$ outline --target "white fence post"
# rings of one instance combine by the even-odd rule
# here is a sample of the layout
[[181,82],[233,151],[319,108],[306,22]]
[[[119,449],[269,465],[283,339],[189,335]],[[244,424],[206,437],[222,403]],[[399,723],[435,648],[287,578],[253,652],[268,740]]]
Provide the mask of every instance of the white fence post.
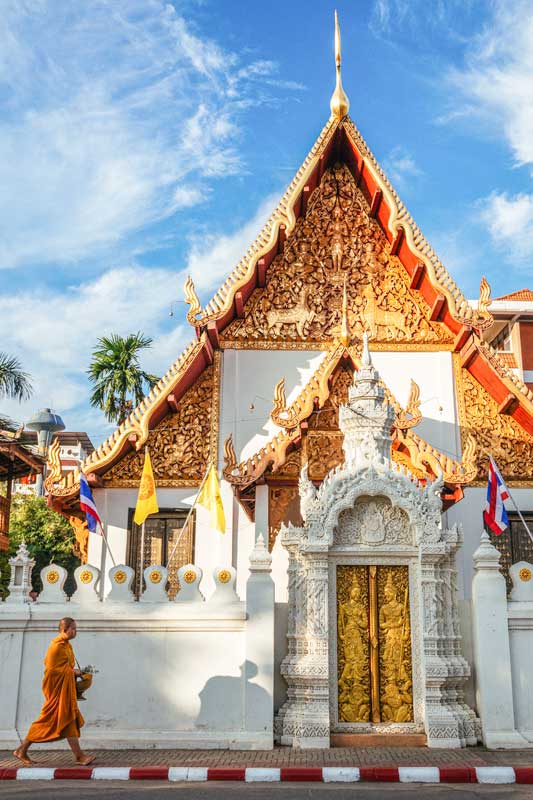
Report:
[[266,547],[264,537],[260,533],[250,557],[250,576],[247,581],[246,596],[247,621],[246,636],[246,661],[244,665],[245,689],[244,727],[248,731],[255,731],[264,741],[265,747],[273,747],[274,685],[274,584],[271,577],[271,567],[272,557]]
[[474,555],[474,575],[472,587],[474,657],[475,661],[477,710],[481,720],[483,743],[490,748],[516,748],[527,747],[528,743],[515,729],[507,607],[506,582],[499,569],[500,553],[491,543],[488,534],[483,531],[480,544]]

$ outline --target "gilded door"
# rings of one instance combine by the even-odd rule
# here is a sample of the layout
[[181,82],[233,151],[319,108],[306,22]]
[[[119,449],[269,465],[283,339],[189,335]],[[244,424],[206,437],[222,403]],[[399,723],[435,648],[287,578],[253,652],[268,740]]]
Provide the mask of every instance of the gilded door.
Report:
[[409,605],[408,566],[363,566],[345,565],[337,567],[337,650],[338,718],[340,723],[389,722],[403,723],[413,721],[411,639]]

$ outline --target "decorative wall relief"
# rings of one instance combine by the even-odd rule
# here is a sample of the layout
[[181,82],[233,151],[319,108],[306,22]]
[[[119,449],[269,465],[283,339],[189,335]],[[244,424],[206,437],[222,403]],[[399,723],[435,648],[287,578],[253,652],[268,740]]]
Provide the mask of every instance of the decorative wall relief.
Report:
[[393,505],[384,497],[361,497],[353,507],[340,513],[339,522],[334,541],[336,545],[350,545],[363,544],[371,546],[379,544],[413,544],[413,539],[407,514],[401,509]]
[[409,278],[396,256],[391,255],[389,243],[376,221],[370,217],[367,204],[346,165],[337,165],[327,170],[309,202],[306,216],[299,219],[283,250],[268,268],[266,288],[257,288],[247,304],[244,317],[233,321],[222,335],[223,347],[311,348],[332,340],[340,331],[343,287],[346,278],[347,290],[348,319],[352,333],[358,338],[369,328],[373,342],[422,349],[451,344],[451,336],[443,325],[429,320],[430,310],[421,294],[409,288]]
[[461,368],[459,355],[454,355],[454,367],[463,449],[470,433],[476,442],[476,456],[478,471],[478,480],[472,485],[485,485],[488,466],[489,454],[492,453],[504,477],[515,485],[530,485],[533,481],[533,439],[511,416],[498,413],[498,404],[466,369]]
[[[178,404],[178,410],[169,412],[154,430],[150,432],[147,443],[150,453],[155,480],[158,487],[193,486],[202,481],[210,458],[216,458],[217,451],[220,363],[220,352],[215,352],[214,364],[205,369],[196,382],[183,396]],[[141,452],[130,451],[103,476],[104,484],[110,487],[137,487],[142,471],[143,456]]]

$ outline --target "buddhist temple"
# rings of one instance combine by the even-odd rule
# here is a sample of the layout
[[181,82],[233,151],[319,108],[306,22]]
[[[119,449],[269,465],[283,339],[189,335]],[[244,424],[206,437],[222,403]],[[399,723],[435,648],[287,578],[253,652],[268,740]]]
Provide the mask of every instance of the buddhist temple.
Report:
[[[266,224],[207,304],[202,306],[191,278],[185,283],[190,342],[143,401],[82,463],[104,524],[114,562],[133,570],[132,594],[139,599],[143,591],[140,565],[159,565],[168,570],[168,596],[178,599],[185,585],[177,572],[187,564],[202,569],[202,595],[219,593],[218,565],[227,563],[236,574],[236,594],[245,601],[254,550],[263,539],[271,556],[275,599],[273,639],[273,730],[276,741],[301,747],[328,746],[340,735],[414,735],[432,746],[463,746],[478,742],[481,732],[472,669],[475,645],[472,629],[472,561],[482,533],[489,457],[493,456],[520,509],[533,511],[533,407],[531,343],[533,300],[531,293],[499,299],[493,316],[490,285],[480,274],[479,300],[469,303],[405,207],[349,114],[349,101],[341,80],[340,29],[335,21],[335,83],[328,119]],[[89,533],[79,505],[79,469],[62,472],[57,443],[51,450],[45,484],[52,507],[72,521],[81,558],[105,575],[112,566],[101,535]],[[510,593],[513,563],[533,561],[533,547],[509,505],[510,526],[502,537],[492,537]],[[211,462],[219,472],[226,524],[225,535],[212,530],[208,511],[200,506],[188,513]],[[144,538],[133,517],[146,446],[150,451],[160,511],[147,519]],[[502,343],[517,302],[522,303],[522,341],[529,354],[513,361]]]

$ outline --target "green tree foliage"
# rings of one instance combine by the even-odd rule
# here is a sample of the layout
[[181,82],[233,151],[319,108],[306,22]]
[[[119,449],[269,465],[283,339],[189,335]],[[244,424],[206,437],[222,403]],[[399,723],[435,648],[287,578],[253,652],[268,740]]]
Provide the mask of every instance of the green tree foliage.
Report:
[[0,352],[0,399],[7,398],[16,399],[20,401],[28,399],[32,393],[32,387],[30,377],[28,373],[24,372],[18,359],[3,352]]
[[56,512],[47,507],[45,499],[31,495],[15,495],[12,502],[10,521],[10,546],[8,554],[0,553],[0,594],[5,598],[10,577],[8,561],[16,552],[23,538],[31,555],[36,561],[32,576],[33,589],[39,593],[42,588],[39,570],[51,563],[59,564],[69,571],[69,578],[64,588],[68,595],[73,592],[74,586],[71,575],[74,569],[80,564],[80,560],[73,554],[75,539],[73,530],[69,522]]
[[93,351],[91,364],[87,372],[94,387],[90,400],[92,405],[102,410],[110,422],[121,423],[131,411],[133,405],[137,405],[158,381],[158,377],[142,370],[139,363],[139,354],[141,350],[149,348],[153,340],[140,332],[123,337],[113,334],[109,337],[102,337],[97,340],[97,345]]

